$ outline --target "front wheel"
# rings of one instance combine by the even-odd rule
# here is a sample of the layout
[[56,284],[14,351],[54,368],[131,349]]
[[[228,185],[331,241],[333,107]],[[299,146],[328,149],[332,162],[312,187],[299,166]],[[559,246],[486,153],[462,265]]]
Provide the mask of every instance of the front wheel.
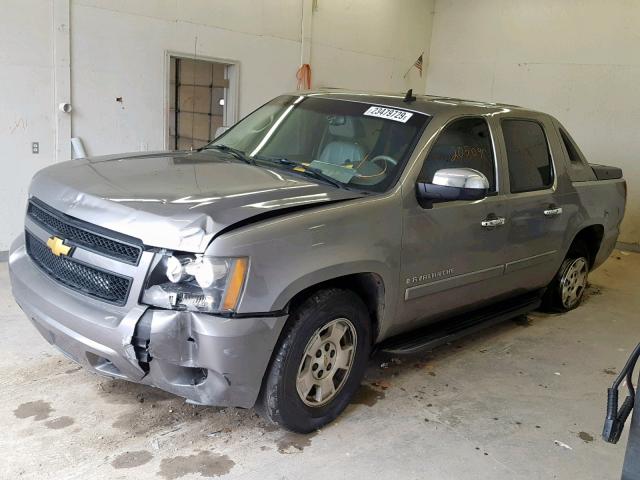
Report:
[[589,263],[586,251],[582,246],[577,246],[570,251],[561,266],[553,280],[547,288],[543,298],[543,306],[545,310],[560,312],[568,311],[577,307],[581,302],[588,283]]
[[270,364],[257,407],[263,417],[288,429],[300,433],[308,433],[321,427],[335,419],[346,407],[359,386],[365,371],[370,351],[371,339],[370,319],[365,306],[357,295],[347,290],[329,289],[316,292],[291,312],[291,316]]

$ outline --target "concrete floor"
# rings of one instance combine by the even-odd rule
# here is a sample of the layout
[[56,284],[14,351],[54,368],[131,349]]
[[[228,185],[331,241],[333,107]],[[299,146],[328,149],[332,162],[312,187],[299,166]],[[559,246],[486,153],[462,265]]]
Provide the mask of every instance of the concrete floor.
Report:
[[40,338],[10,297],[6,262],[0,265],[0,421],[3,429],[0,439],[0,479],[150,478],[175,479],[214,477],[241,479],[389,478],[408,479],[619,478],[626,436],[617,447],[601,441],[606,389],[640,337],[639,255],[617,252],[591,278],[593,284],[583,306],[565,315],[532,314],[420,356],[396,358],[380,356],[373,360],[358,398],[334,424],[306,437],[267,427],[251,410],[195,407],[152,388],[97,377],[75,366]]

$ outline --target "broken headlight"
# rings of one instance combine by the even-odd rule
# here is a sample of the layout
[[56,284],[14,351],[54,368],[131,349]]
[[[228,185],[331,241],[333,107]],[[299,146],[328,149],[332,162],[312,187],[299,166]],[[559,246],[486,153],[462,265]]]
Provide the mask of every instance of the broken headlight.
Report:
[[224,257],[207,257],[202,255],[184,254],[165,255],[152,271],[147,278],[142,299],[143,303],[167,309],[182,310],[214,313],[235,311],[244,286],[248,267],[248,259],[243,257],[236,258]]

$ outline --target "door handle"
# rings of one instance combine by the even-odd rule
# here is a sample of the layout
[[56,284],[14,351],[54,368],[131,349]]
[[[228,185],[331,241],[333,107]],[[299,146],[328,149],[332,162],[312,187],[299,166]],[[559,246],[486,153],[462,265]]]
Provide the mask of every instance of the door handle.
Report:
[[553,208],[545,209],[543,212],[545,216],[550,217],[561,215],[563,211],[562,207],[557,207]]
[[491,228],[501,226],[505,224],[507,220],[503,217],[488,216],[486,219],[481,222],[481,226],[485,228]]

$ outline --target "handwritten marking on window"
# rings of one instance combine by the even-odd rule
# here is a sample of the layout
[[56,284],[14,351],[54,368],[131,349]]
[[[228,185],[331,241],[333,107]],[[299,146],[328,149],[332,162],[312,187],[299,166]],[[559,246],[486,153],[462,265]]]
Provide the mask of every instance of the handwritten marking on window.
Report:
[[450,161],[453,162],[465,160],[485,160],[488,155],[485,147],[461,146],[456,147],[451,157]]

